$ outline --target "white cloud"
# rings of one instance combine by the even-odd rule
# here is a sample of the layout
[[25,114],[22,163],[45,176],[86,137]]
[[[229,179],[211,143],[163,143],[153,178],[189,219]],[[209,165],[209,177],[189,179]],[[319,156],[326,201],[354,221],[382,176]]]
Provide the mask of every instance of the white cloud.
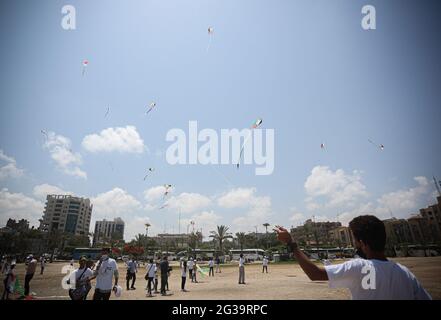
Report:
[[218,198],[217,202],[220,207],[230,209],[246,209],[246,215],[237,217],[232,222],[232,228],[234,232],[238,231],[242,231],[247,228],[249,229],[254,228],[255,225],[261,225],[266,222],[272,216],[271,199],[269,196],[256,196],[257,188],[237,188],[231,190]]
[[255,193],[257,188],[236,188],[219,197],[217,201],[219,206],[225,208],[245,208],[253,205],[256,200]]
[[82,147],[91,152],[113,152],[115,151],[123,153],[143,153],[145,148],[144,143],[139,134],[135,126],[128,126],[124,127],[108,128],[103,130],[98,134],[94,134],[88,135],[82,140]]
[[48,149],[52,159],[56,162],[58,168],[66,174],[82,178],[87,180],[87,174],[78,167],[82,164],[82,156],[78,153],[74,153],[71,148],[71,140],[61,135],[57,135],[53,132],[49,132],[47,135],[47,139],[44,144],[44,148]]
[[109,220],[119,217],[125,222],[124,240],[130,240],[138,233],[142,233],[143,226],[144,224],[137,225],[138,222],[143,219],[147,222],[149,222],[149,218],[140,216],[142,210],[142,206],[140,202],[126,191],[120,188],[113,188],[113,189],[91,198],[91,203],[93,204],[93,208],[91,226],[91,230],[93,230],[96,221],[104,219]]
[[60,195],[73,195],[73,193],[69,191],[65,191],[60,188],[59,187],[47,184],[40,184],[42,185],[38,185],[33,188],[33,195],[37,198],[41,200],[45,200],[47,196],[47,195],[51,195],[55,194]]
[[44,206],[43,202],[38,201],[25,195],[21,193],[11,193],[8,189],[4,188],[0,192],[0,225],[4,226],[9,218],[18,219],[27,219],[30,223],[30,225],[39,226],[38,219],[42,218],[43,214]]
[[343,169],[339,169],[334,172],[326,166],[315,166],[312,170],[304,185],[308,197],[305,199],[306,205],[308,210],[316,210],[322,206],[316,202],[317,198],[325,201],[324,207],[331,208],[341,206],[352,206],[356,204],[359,199],[367,196],[366,187],[361,181],[361,177],[360,172],[354,170],[352,174],[346,174]]
[[301,225],[306,219],[304,214],[302,213],[297,211],[296,208],[292,208],[291,211],[291,215],[289,219],[289,220],[294,226]]
[[188,231],[190,232],[192,231],[190,222],[193,221],[195,222],[195,231],[202,229],[203,234],[206,241],[211,231],[217,230],[217,225],[219,225],[222,216],[216,214],[212,211],[205,211],[192,215],[191,218],[181,219],[181,232],[186,232],[188,227]]
[[0,180],[8,178],[17,178],[22,176],[24,172],[24,170],[17,168],[16,164],[16,160],[12,157],[7,156],[1,148],[0,151],[0,161],[3,161],[7,163],[5,165],[0,167]]
[[148,223],[152,226],[149,227],[148,235],[149,237],[156,234],[160,233],[162,231],[155,225],[157,224],[153,223],[149,217],[135,215],[129,219],[125,220],[125,228],[124,237],[127,242],[135,238],[136,235],[141,234],[146,234],[146,229],[145,224]]
[[[159,186],[152,187],[144,191],[144,197],[146,201],[150,204],[156,202],[164,197],[165,191],[166,193],[166,189],[163,185]],[[172,192],[172,188],[168,190]]]
[[212,202],[211,199],[203,195],[196,193],[182,193],[175,197],[171,197],[167,202],[169,209],[181,210],[183,214],[184,213],[189,213],[197,211],[206,208],[211,205]]
[[426,177],[415,177],[414,180],[416,181],[417,185],[408,189],[404,189],[384,194],[375,201],[377,202],[369,202],[360,204],[357,208],[343,212],[340,216],[341,221],[343,224],[347,224],[355,217],[361,215],[372,214],[381,219],[386,219],[391,217],[391,213],[395,218],[409,218],[412,213],[417,213],[420,208],[427,206],[430,202],[432,194],[429,181]]
[[93,205],[93,214],[97,219],[103,218],[112,219],[118,217],[124,218],[125,217],[129,218],[134,211],[142,208],[141,203],[135,198],[124,190],[120,188],[115,188],[111,190],[104,193],[99,194],[95,197],[91,198],[91,201]]

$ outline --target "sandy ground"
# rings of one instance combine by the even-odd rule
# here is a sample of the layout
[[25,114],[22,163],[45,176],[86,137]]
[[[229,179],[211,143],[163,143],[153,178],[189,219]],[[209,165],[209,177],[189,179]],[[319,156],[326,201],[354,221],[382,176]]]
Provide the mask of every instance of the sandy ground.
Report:
[[[180,292],[180,273],[176,265],[169,280],[170,296],[164,297],[159,294],[152,298],[147,298],[145,292],[146,281],[144,280],[145,270],[138,272],[136,285],[137,289],[129,291],[124,290],[121,299],[126,300],[156,300],[160,299],[181,300],[206,299],[213,300],[244,300],[249,299],[266,300],[277,299],[281,300],[294,299],[349,299],[349,292],[345,289],[337,290],[328,288],[327,282],[311,282],[296,263],[269,265],[269,274],[262,274],[261,265],[246,265],[246,285],[238,285],[238,266],[226,266],[222,268],[222,273],[215,273],[215,277],[202,277],[198,275],[198,283],[187,283],[186,288],[189,292]],[[399,258],[394,260],[408,267],[416,276],[434,299],[441,299],[441,257],[432,257],[428,258]],[[63,266],[69,263],[56,262],[58,263],[47,264],[44,275],[36,274],[31,283],[31,292],[35,293],[37,299],[69,299],[67,292],[61,286],[61,282],[64,275],[61,272]],[[125,290],[125,268],[121,263],[119,266],[121,275],[120,284]],[[17,265],[17,272],[21,284],[23,285],[24,265]],[[92,299],[92,291],[87,298]],[[116,299],[113,295],[111,299]]]

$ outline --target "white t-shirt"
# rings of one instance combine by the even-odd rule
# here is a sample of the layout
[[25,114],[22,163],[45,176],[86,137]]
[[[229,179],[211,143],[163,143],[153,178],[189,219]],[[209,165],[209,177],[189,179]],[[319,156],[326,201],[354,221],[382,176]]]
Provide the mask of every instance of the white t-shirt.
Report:
[[187,265],[189,270],[192,270],[194,266],[194,262],[192,261],[188,261]]
[[73,290],[75,287],[76,281],[86,280],[92,277],[93,276],[93,272],[91,269],[87,268],[86,269],[82,268],[84,269],[77,269],[72,272],[70,278],[70,285]]
[[[187,275],[186,268],[184,268],[183,264],[181,267],[181,275],[182,277],[186,277]],[[188,270],[188,266],[187,264],[187,268]]]
[[263,266],[268,266],[268,259],[264,258],[262,261]]
[[101,290],[106,291],[112,290],[113,286],[113,276],[114,274],[118,269],[115,259],[109,258],[108,259],[103,261],[99,270],[97,270],[98,274],[96,280],[96,288]]
[[428,300],[432,298],[421,285],[413,274],[405,267],[392,261],[354,259],[341,264],[324,266],[329,279],[329,288],[349,288],[353,300]]
[[214,267],[214,261],[212,260],[210,260],[208,264],[210,268],[211,267]]
[[244,258],[240,258],[239,261],[239,267],[243,267],[244,265],[245,259]]
[[158,278],[158,273],[157,272],[158,268],[155,262],[154,266],[155,278]]
[[149,278],[153,278],[155,277],[156,265],[154,264],[148,264],[146,268],[147,272],[148,272],[148,276]]

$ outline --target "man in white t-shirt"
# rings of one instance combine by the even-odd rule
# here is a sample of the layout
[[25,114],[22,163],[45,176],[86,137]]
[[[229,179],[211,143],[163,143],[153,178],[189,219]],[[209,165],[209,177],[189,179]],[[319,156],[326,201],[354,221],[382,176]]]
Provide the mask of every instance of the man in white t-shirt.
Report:
[[213,276],[214,278],[214,261],[212,257],[211,257],[208,264],[209,268],[209,276]]
[[193,272],[194,270],[194,262],[192,257],[191,256],[187,264],[189,272],[189,275],[191,282],[194,282]]
[[245,284],[245,260],[242,253],[240,254],[239,263],[239,284]]
[[269,261],[267,257],[265,256],[262,261],[262,272],[263,274],[266,270],[266,273],[268,273],[268,265]]
[[353,235],[358,255],[363,258],[354,259],[344,263],[335,265],[328,265],[323,268],[316,265],[300,250],[286,229],[277,226],[278,239],[288,245],[303,270],[312,281],[329,281],[330,288],[348,288],[353,300],[430,300],[431,296],[427,293],[413,274],[405,267],[387,259],[384,253],[386,238],[384,223],[376,217],[371,215],[365,215],[354,218],[348,225]]
[[152,287],[154,284],[154,280],[156,272],[156,265],[152,259],[151,258],[149,264],[147,264],[146,269],[147,272],[145,277],[148,282],[147,285],[147,296],[149,297],[153,297],[152,292]]
[[[117,264],[115,260],[109,257],[110,252],[110,248],[103,248],[101,253],[102,253],[100,260],[94,274],[94,278],[96,278],[95,292],[94,295],[93,300],[109,300],[112,290],[116,291],[119,276]],[[113,277],[115,280],[113,285]]]

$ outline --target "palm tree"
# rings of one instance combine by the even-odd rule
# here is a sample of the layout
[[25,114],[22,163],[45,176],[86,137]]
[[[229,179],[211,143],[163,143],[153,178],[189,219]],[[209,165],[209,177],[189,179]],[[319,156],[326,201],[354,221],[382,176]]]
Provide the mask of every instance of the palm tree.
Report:
[[228,226],[220,225],[221,226],[217,226],[217,231],[210,231],[211,235],[208,237],[212,238],[219,243],[219,250],[221,253],[222,255],[223,251],[223,241],[227,239],[231,239],[232,237],[232,235],[228,232],[229,228]]
[[246,236],[244,232],[240,232],[236,233],[236,236],[240,246],[241,251],[243,251],[243,247],[246,239]]

